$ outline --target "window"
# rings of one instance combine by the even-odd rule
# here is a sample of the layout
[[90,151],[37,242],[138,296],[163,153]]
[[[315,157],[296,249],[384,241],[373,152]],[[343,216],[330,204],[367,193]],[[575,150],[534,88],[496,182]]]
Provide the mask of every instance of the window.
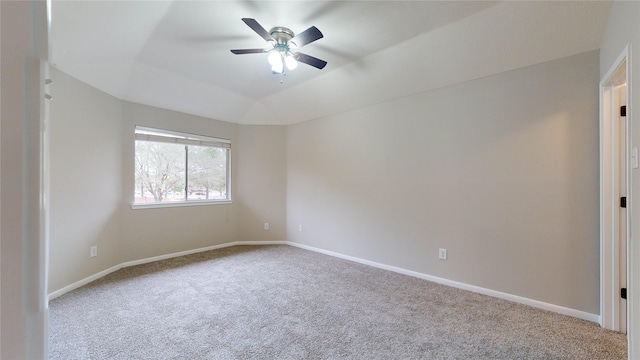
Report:
[[230,140],[135,126],[135,177],[134,204],[183,203],[203,203],[230,200]]

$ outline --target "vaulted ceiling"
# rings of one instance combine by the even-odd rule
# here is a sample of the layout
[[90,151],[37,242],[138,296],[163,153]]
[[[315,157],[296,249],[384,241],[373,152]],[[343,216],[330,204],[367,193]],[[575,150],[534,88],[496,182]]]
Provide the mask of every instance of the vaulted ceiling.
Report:
[[[53,66],[103,91],[121,99],[225,121],[246,124],[289,124],[330,115],[369,105],[599,48],[611,3],[594,1],[510,1],[506,2],[460,1],[133,1],[84,1],[52,0],[51,61]],[[323,71],[303,64],[285,76],[272,74],[265,54],[233,55],[229,49],[266,47],[267,43],[241,21],[243,17],[254,18],[267,30],[275,26],[285,26],[298,33],[315,24],[325,37],[304,47],[302,52],[328,61]]]

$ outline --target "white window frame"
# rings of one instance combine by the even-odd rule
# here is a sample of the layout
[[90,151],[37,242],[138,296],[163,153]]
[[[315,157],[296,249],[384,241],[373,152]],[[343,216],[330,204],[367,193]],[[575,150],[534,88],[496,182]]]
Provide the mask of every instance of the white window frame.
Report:
[[135,203],[135,195],[132,200],[131,209],[143,209],[173,207],[196,206],[222,204],[232,204],[231,171],[231,140],[227,139],[194,134],[162,129],[140,126],[135,125],[134,134],[134,158],[135,156],[135,141],[146,141],[188,145],[223,148],[227,149],[226,170],[226,177],[227,199],[216,199],[190,200],[163,202]]

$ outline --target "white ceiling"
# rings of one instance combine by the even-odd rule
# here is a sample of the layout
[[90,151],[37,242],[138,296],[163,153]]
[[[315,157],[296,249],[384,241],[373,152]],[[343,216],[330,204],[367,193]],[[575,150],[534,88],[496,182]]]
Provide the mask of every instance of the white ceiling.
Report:
[[[396,1],[84,1],[54,0],[52,4],[51,63],[61,70],[120,99],[231,122],[246,124],[289,124],[335,114],[356,108],[599,48],[611,3],[591,1],[524,2]],[[328,65],[322,71],[303,64],[285,76],[271,74],[266,54],[232,55],[230,49],[267,47],[267,43],[240,20],[244,17],[254,18],[267,30],[275,26],[285,26],[298,33],[315,24],[325,37],[306,46],[300,51],[327,61]]]

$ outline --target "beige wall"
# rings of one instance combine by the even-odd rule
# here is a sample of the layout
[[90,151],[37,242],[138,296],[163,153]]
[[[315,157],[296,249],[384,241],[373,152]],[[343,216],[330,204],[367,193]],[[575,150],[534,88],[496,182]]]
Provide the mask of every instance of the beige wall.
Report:
[[[638,67],[637,52],[640,46],[640,2],[615,1],[611,9],[600,51],[600,76],[604,77],[609,69],[613,66],[616,59],[627,45],[631,46],[630,55],[628,59],[630,71],[630,90],[631,96],[626,107],[629,109],[627,116],[631,124],[631,147],[640,146],[640,126],[638,126],[638,117],[639,111],[635,110],[635,105],[640,104],[640,72]],[[630,211],[629,217],[636,220],[631,222],[631,235],[628,254],[629,262],[629,277],[628,282],[629,294],[628,298],[629,340],[629,359],[640,359],[640,290],[640,275],[640,248],[639,244],[640,222],[636,214],[640,213],[640,197],[636,196],[640,191],[640,178],[636,169],[630,173],[631,178]]]
[[[287,240],[373,261],[595,314],[599,313],[598,164],[598,52],[590,52],[372,106],[330,117],[289,126],[287,134]],[[448,248],[448,261],[438,261],[438,248]]]
[[[58,289],[120,263],[119,245],[122,237],[121,228],[121,202],[123,169],[121,163],[123,143],[122,136],[123,131],[121,101],[79,81],[56,69],[50,69],[54,84],[51,88],[51,93],[54,98],[50,105],[51,112],[50,129],[50,205],[51,213],[50,222],[50,270],[49,285],[51,291]],[[98,257],[90,258],[90,246],[98,246]]]
[[[286,127],[279,126],[243,125],[239,127],[236,153],[239,160],[237,164],[236,175],[238,194],[236,198],[239,209],[239,241],[256,241],[260,240],[277,241],[286,241]],[[264,231],[264,222],[269,222],[269,231]]]

